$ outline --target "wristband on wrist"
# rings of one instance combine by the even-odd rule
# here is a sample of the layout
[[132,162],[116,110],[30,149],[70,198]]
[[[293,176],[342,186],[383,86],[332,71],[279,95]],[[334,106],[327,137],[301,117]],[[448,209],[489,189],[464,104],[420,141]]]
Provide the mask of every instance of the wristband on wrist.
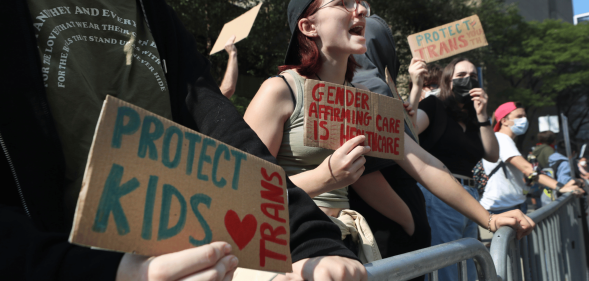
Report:
[[491,121],[489,120],[484,121],[486,122],[480,122],[477,124],[481,127],[486,126],[491,126]]
[[558,192],[560,192],[560,190],[563,186],[564,188],[564,184],[563,184],[559,182],[557,182],[555,190]]
[[526,184],[529,186],[531,186],[533,182],[537,182],[539,174],[536,172],[531,172],[526,178]]

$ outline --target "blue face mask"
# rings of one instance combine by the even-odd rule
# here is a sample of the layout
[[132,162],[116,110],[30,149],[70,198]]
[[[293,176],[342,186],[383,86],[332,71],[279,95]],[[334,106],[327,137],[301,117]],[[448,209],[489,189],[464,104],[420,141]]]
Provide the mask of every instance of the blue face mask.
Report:
[[519,136],[520,135],[524,134],[527,130],[529,125],[528,121],[526,117],[522,117],[524,118],[518,118],[513,120],[514,124],[513,126],[510,126],[510,128],[514,134]]

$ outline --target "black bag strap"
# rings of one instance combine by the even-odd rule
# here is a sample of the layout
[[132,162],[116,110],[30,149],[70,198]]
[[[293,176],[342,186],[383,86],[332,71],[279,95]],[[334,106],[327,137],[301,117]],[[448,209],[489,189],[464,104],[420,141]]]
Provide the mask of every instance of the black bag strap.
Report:
[[494,168],[488,176],[489,180],[500,168],[503,170],[504,175],[506,179],[508,178],[506,170],[506,164],[502,161],[500,161],[498,165]]
[[562,163],[568,160],[560,159],[562,160],[557,160],[551,167],[553,171],[554,179],[557,179],[557,173],[558,169],[561,164]]
[[286,79],[283,75],[278,75],[273,77],[278,77],[282,78],[288,87],[290,91],[294,106],[295,108],[296,106],[296,100],[294,92],[290,85]]

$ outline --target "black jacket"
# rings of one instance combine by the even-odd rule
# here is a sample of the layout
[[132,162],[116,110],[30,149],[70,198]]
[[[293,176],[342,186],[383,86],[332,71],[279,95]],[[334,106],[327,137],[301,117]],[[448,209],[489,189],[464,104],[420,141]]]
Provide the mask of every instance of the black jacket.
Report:
[[[67,240],[73,218],[63,213],[64,158],[43,87],[39,56],[30,13],[25,1],[9,0],[4,2],[0,14],[1,23],[10,42],[3,41],[2,46],[0,81],[2,86],[0,96],[0,278],[8,280],[110,280],[114,279],[122,254],[118,253],[92,250],[69,244]],[[195,39],[184,28],[172,9],[162,0],[143,0],[145,14],[162,60],[166,61],[167,71],[166,76],[171,101],[173,121],[188,127],[271,162],[277,163],[263,143],[244,121],[227,98],[222,95],[209,72],[210,62],[197,52]],[[340,240],[340,231],[314,204],[307,194],[288,180],[288,188],[291,235],[291,250],[293,262],[310,257],[326,255],[336,255],[357,259]]]
[[[363,215],[370,226],[382,256],[386,258],[431,246],[431,229],[428,222],[425,201],[423,194],[417,185],[417,181],[408,174],[392,160],[377,159],[366,157],[367,161],[365,165],[367,170],[376,168],[380,170],[386,180],[393,189],[407,205],[411,212],[415,226],[415,233],[411,237],[403,230],[402,226],[386,217],[366,203],[352,188],[349,193],[350,207]],[[353,81],[367,87],[373,92],[392,97],[392,93],[385,81],[385,67],[389,70],[392,77],[396,80],[400,64],[395,49],[395,42],[391,30],[386,22],[376,15],[371,15],[366,21],[365,37],[367,41],[367,53],[360,55],[353,55],[360,66],[354,77]],[[405,121],[405,132],[414,140],[407,123]],[[423,280],[422,276],[412,280]]]

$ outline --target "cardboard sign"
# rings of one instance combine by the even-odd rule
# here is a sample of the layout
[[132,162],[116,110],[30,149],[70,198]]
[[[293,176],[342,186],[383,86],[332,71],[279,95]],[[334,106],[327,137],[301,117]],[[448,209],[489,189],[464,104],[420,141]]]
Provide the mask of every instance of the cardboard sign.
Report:
[[488,45],[483,29],[482,25],[477,14],[463,19],[447,24],[408,36],[408,40],[413,56],[424,59],[427,63],[438,60],[481,47]]
[[226,43],[231,36],[235,35],[236,37],[234,44],[246,38],[249,34],[261,7],[262,3],[261,3],[256,6],[240,16],[229,22],[224,25],[209,55],[211,55],[220,51],[223,50]]
[[215,241],[225,241],[233,245],[233,252],[239,259],[239,267],[272,271],[290,272],[292,266],[290,252],[290,235],[285,173],[280,167],[227,145],[121,100],[108,96],[102,109],[91,148],[69,242],[77,244],[122,252],[130,252],[148,256],[155,256],[199,246]]
[[360,135],[367,136],[366,145],[371,146],[371,151],[365,155],[389,159],[404,159],[404,134],[403,113],[404,109],[402,101],[390,97],[351,87],[311,79],[307,79],[305,83],[304,98],[305,119],[304,124],[304,145],[335,150],[342,146],[346,141]]
[[[388,67],[385,67],[385,71],[386,81],[393,94],[393,97],[402,101],[404,101],[403,100],[398,91],[390,73],[388,70]],[[403,110],[404,114],[405,121],[408,125],[409,128],[417,143],[419,144],[419,137],[415,128],[415,123],[414,125],[412,121],[406,110]],[[413,109],[416,111],[417,113],[417,109]]]

